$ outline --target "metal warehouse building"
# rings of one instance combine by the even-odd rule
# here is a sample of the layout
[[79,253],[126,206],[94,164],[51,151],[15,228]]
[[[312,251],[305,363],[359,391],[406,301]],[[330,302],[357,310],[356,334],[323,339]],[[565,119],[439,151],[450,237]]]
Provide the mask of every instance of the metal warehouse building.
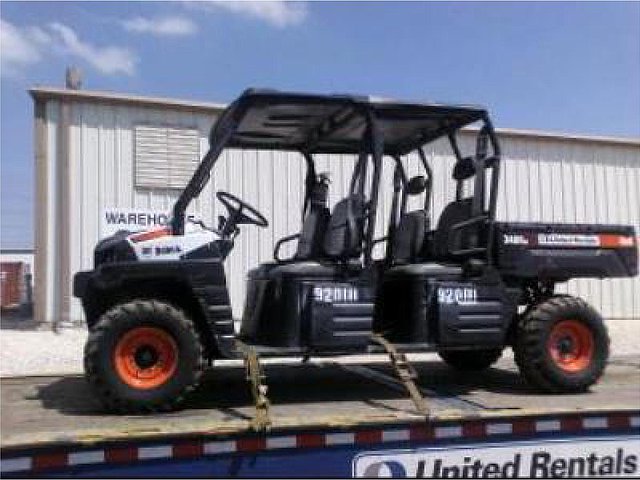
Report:
[[[71,294],[73,273],[92,267],[92,249],[99,239],[121,228],[143,228],[165,222],[173,203],[208,146],[208,131],[224,105],[52,88],[35,88],[30,91],[35,103],[35,150],[36,172],[35,313],[37,321],[67,323],[82,321],[81,305]],[[640,232],[640,139],[592,137],[503,129],[498,129],[504,153],[497,217],[502,220],[580,223],[630,223]],[[296,153],[227,151],[216,165],[211,180],[189,212],[212,225],[220,212],[213,193],[219,189],[226,190],[256,206],[271,221],[268,230],[245,226],[226,265],[235,318],[241,315],[246,271],[260,262],[272,259],[273,244],[281,237],[299,231],[303,192],[304,162]],[[560,288],[585,298],[610,319],[640,319],[640,278],[572,281]],[[429,144],[427,152],[434,174],[432,225],[445,204],[453,198],[455,186],[450,176],[454,158],[444,143]],[[323,156],[317,170],[331,172],[330,196],[333,203],[344,196],[352,165],[351,159]],[[383,178],[382,207],[377,224],[380,232],[385,228],[390,201],[391,183]],[[470,149],[475,139],[474,131],[461,137],[461,145]]]

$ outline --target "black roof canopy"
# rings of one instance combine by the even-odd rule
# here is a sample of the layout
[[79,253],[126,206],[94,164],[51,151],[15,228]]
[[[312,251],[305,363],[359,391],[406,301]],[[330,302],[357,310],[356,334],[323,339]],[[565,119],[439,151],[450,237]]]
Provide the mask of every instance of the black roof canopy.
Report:
[[[499,155],[497,143],[486,110],[480,107],[452,106],[424,103],[414,103],[348,95],[319,95],[248,89],[223,112],[211,129],[209,141],[210,146],[186,187],[174,204],[172,229],[179,234],[184,232],[185,211],[192,199],[200,193],[210,178],[211,169],[225,148],[300,151],[312,166],[313,161],[309,154],[320,153],[344,153],[349,154],[372,153],[375,162],[379,162],[382,155],[404,155],[436,139],[477,121],[483,121],[490,135],[495,152]],[[369,225],[374,225],[376,206],[369,211]],[[456,141],[450,138],[456,157],[460,158]],[[368,227],[368,243],[370,248],[373,231],[373,227]],[[380,168],[375,168],[373,182],[378,183]],[[378,190],[376,186],[371,202],[375,204]]]
[[213,142],[222,119],[230,119],[233,123],[233,132],[225,147],[234,148],[305,151],[311,153],[360,153],[365,136],[367,112],[374,113],[380,133],[384,139],[384,154],[405,154],[441,136],[487,117],[486,110],[480,107],[452,106],[422,103],[410,103],[347,95],[324,95],[289,93],[265,90],[247,90],[230,106],[212,130],[210,138]]

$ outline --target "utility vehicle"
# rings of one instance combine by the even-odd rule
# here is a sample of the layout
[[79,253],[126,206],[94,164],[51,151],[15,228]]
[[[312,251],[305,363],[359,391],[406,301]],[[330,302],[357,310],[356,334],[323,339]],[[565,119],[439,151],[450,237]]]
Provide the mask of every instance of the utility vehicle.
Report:
[[[485,108],[402,102],[344,95],[315,95],[248,89],[222,113],[210,131],[209,149],[175,204],[169,228],[136,233],[121,231],[96,245],[94,270],[76,273],[73,293],[82,300],[90,333],[85,350],[86,377],[109,409],[125,412],[165,410],[175,407],[197,384],[207,360],[244,357],[248,349],[262,356],[342,355],[384,351],[380,345],[397,352],[434,351],[454,368],[468,370],[487,369],[510,345],[522,375],[534,388],[548,392],[578,392],[586,390],[602,375],[610,348],[602,316],[581,299],[553,293],[555,284],[577,277],[624,277],[638,274],[637,238],[631,226],[506,223],[495,221],[502,151]],[[297,151],[307,164],[301,233],[281,239],[275,246],[274,260],[257,266],[248,273],[247,295],[239,333],[235,331],[223,264],[244,224],[267,228],[268,220],[252,206],[224,190],[215,194],[228,212],[215,227],[189,221],[185,213],[190,203],[202,191],[224,148]],[[451,169],[456,194],[431,226],[429,209],[433,178],[424,146],[440,138],[448,142],[456,160]],[[327,177],[315,171],[317,154],[351,154],[357,158],[346,196],[329,209]],[[384,161],[393,165],[391,208],[387,235],[374,239]],[[460,128],[478,124],[475,152],[463,154],[457,139]],[[418,158],[422,174],[407,178],[407,157]],[[282,245],[297,240],[297,250],[291,258],[283,258]],[[374,246],[386,241],[384,258],[374,259]],[[408,212],[409,197],[419,198],[421,207]]]

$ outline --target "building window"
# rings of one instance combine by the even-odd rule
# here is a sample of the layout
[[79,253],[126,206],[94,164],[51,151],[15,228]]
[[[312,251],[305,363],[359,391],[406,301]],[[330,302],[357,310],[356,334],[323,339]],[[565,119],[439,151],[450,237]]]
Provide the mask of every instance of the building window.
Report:
[[200,154],[199,147],[199,130],[193,129],[157,126],[139,125],[135,127],[135,187],[158,188],[172,188],[181,189],[185,187],[192,175],[198,163]]

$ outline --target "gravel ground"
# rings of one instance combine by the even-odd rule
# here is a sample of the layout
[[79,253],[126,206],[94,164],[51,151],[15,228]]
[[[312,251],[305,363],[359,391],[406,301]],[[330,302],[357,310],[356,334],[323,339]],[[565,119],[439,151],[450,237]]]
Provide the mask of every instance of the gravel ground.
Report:
[[[82,373],[82,364],[83,348],[87,335],[86,330],[82,328],[66,328],[57,333],[49,330],[22,330],[6,329],[0,330],[0,377],[31,375],[72,374]],[[640,353],[640,320],[617,320],[607,322],[611,339],[611,356],[621,356]],[[433,354],[415,354],[410,356],[415,360],[433,358]],[[358,361],[358,357],[348,357],[344,361]],[[384,356],[376,356],[380,361],[384,361]],[[279,362],[284,360],[274,360]]]
[[82,372],[83,347],[87,337],[86,329],[74,328],[68,328],[56,333],[50,330],[34,330],[30,331],[14,330],[0,330],[0,376],[42,375],[74,373]]

